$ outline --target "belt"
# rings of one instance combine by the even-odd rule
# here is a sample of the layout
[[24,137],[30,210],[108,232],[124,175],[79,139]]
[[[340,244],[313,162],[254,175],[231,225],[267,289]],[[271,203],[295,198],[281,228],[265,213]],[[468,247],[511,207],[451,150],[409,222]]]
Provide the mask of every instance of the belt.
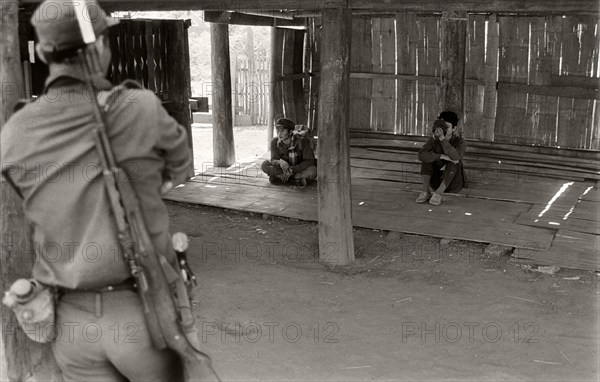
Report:
[[59,288],[59,291],[63,293],[103,293],[121,291],[129,290],[132,291],[137,291],[137,285],[134,278],[131,277],[118,284],[114,284],[103,287],[95,288],[81,288],[75,289],[63,288]]

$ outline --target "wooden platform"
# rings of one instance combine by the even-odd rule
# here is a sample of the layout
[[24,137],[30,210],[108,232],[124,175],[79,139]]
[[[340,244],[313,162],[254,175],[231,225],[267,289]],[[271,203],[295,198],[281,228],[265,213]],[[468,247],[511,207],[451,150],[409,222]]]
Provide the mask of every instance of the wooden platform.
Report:
[[[553,264],[576,269],[599,270],[600,229],[599,216],[600,199],[595,180],[589,180],[584,173],[575,172],[571,180],[558,168],[529,167],[518,163],[500,163],[496,160],[477,160],[473,155],[465,166],[471,184],[459,194],[447,194],[441,206],[421,205],[414,202],[420,191],[419,178],[419,167],[413,148],[391,151],[380,148],[355,147],[351,149],[352,167],[352,204],[353,224],[358,227],[386,230],[504,245],[517,248],[515,254],[520,257],[532,259],[541,264]],[[300,189],[293,187],[271,185],[260,169],[260,159],[228,168],[207,169],[184,185],[168,194],[167,199],[171,200],[314,221],[318,220],[316,184]]]

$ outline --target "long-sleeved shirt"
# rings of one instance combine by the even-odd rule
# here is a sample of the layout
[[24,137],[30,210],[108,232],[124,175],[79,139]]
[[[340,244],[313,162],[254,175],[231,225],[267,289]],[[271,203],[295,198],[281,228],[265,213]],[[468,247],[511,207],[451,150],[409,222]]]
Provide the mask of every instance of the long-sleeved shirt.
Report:
[[462,161],[465,152],[467,147],[467,141],[460,136],[454,135],[449,140],[445,139],[441,141],[434,137],[430,137],[419,151],[418,154],[418,159],[423,162],[430,163],[440,160],[442,154],[446,155],[455,161]]
[[307,138],[298,135],[291,138],[290,145],[280,142],[276,136],[271,142],[270,148],[271,154],[271,161],[275,161],[281,159],[285,160],[290,166],[294,173],[298,173],[315,164],[315,160],[314,151],[312,150],[310,142]]
[[[118,283],[131,277],[129,267],[122,259],[113,217],[103,181],[102,168],[94,143],[93,118],[93,105],[82,74],[71,71],[53,73],[46,81],[45,93],[13,115],[1,131],[0,148],[2,170],[11,180],[23,196],[23,205],[26,218],[33,226],[33,236],[37,258],[32,273],[34,278],[47,285],[69,288],[95,288]],[[117,162],[125,171],[139,199],[146,225],[156,250],[173,260],[168,231],[168,213],[159,191],[162,182],[169,179],[176,185],[184,182],[192,159],[185,130],[164,110],[159,99],[150,91],[142,89],[123,89],[108,107],[105,116],[107,131]],[[112,87],[108,81],[96,81],[99,89],[107,91]]]

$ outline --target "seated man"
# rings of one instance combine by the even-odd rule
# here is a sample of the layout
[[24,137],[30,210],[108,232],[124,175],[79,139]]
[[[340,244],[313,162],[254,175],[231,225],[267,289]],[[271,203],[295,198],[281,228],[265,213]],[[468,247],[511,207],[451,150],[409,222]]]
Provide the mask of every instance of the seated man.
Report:
[[458,117],[453,111],[443,111],[434,123],[432,128],[433,134],[427,141],[418,153],[418,158],[422,162],[420,173],[422,177],[423,190],[417,199],[416,203],[424,203],[428,201],[433,205],[439,205],[442,201],[441,194],[445,192],[458,193],[466,184],[466,178],[464,174],[462,160],[467,146],[466,141],[456,133]]
[[308,139],[298,134],[294,134],[295,124],[291,119],[285,118],[280,118],[276,123],[277,137],[272,140],[270,145],[271,161],[267,160],[262,163],[261,168],[269,177],[269,181],[273,184],[282,184],[291,181],[296,185],[300,187],[304,187],[317,176],[317,168],[315,164],[315,159],[314,152]]

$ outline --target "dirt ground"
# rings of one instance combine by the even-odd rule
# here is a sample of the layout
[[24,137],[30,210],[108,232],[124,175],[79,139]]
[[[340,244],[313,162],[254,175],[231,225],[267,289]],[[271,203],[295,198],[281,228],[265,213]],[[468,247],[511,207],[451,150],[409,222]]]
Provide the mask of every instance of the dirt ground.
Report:
[[188,255],[199,282],[195,298],[197,318],[204,348],[212,357],[214,365],[223,380],[338,380],[541,380],[546,381],[599,380],[598,275],[588,271],[562,270],[553,275],[531,272],[525,264],[502,258],[487,258],[482,244],[459,241],[443,242],[436,238],[357,228],[354,233],[357,261],[349,267],[318,263],[317,223],[193,205],[169,203],[173,231],[185,231],[191,239]]
[[[318,263],[318,235],[316,223],[200,206],[169,203],[173,230],[185,231],[191,239],[189,257],[199,281],[196,295],[198,324],[205,349],[212,356],[215,367],[223,380],[292,380],[296,381],[401,380],[529,380],[546,381],[599,380],[599,277],[595,273],[563,269],[554,275],[532,272],[526,263],[512,261],[508,257],[490,258],[484,254],[485,245],[460,241],[442,242],[437,238],[357,228],[354,233],[356,262],[349,267]],[[263,156],[267,148],[266,127],[234,127],[237,162]],[[193,129],[195,167],[212,166],[212,128],[196,125]]]

